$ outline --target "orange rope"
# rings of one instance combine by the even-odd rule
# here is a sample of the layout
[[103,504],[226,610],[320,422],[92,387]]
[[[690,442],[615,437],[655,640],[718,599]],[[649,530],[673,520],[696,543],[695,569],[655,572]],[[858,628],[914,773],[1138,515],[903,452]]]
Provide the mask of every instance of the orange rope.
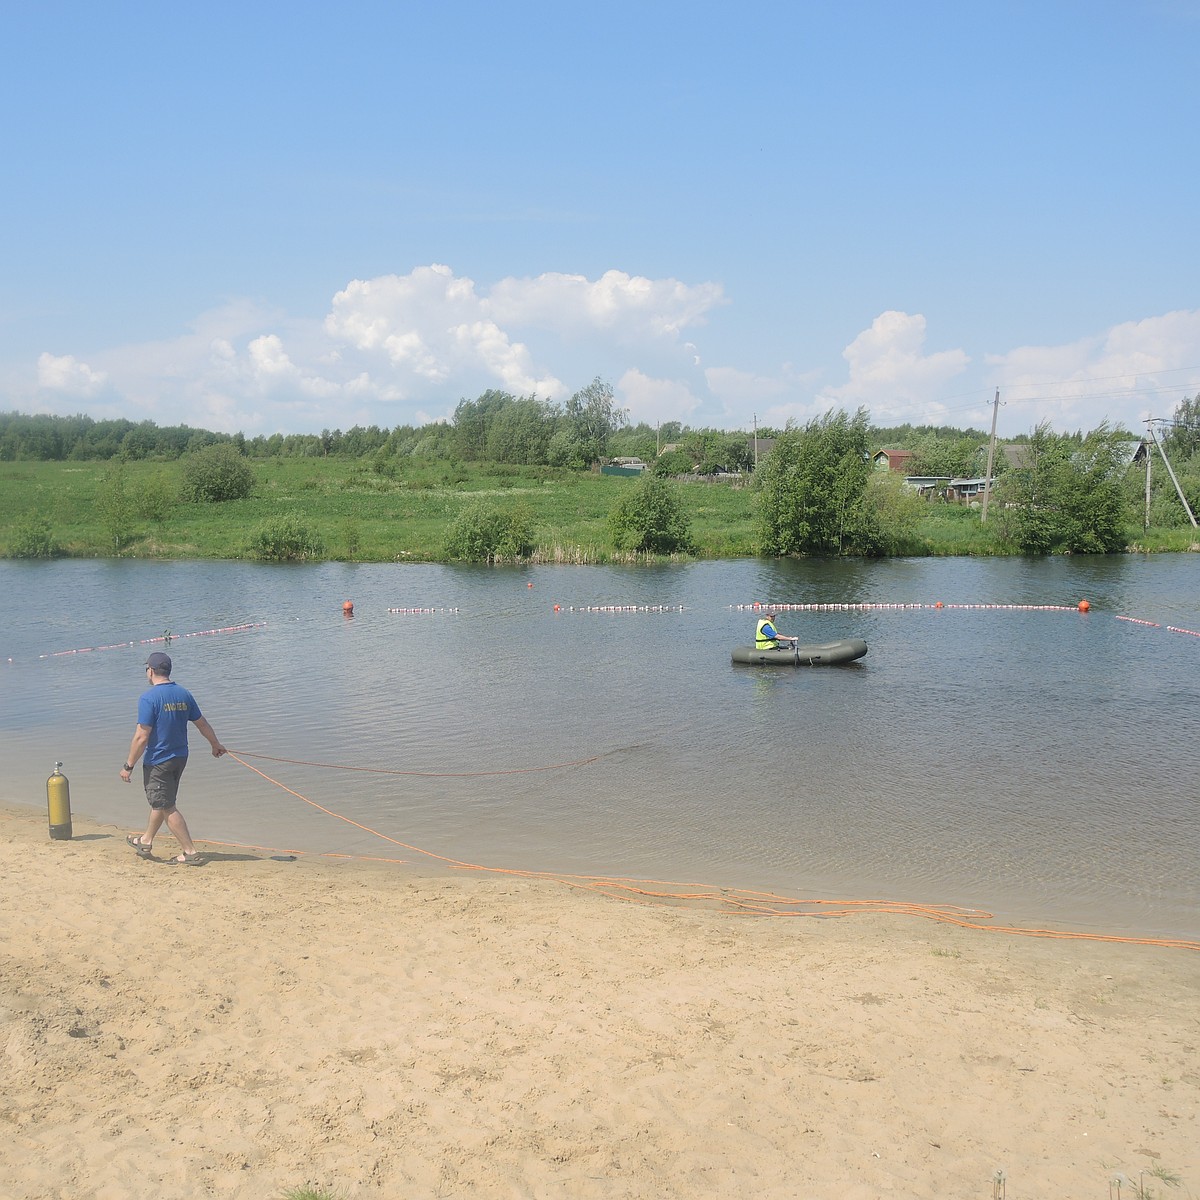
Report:
[[[554,882],[635,903],[649,904],[666,902],[711,904],[731,916],[799,916],[838,918],[864,913],[887,914],[917,917],[976,931],[1038,938],[1130,944],[1200,951],[1200,941],[1177,938],[1152,938],[982,924],[993,919],[993,913],[951,905],[929,905],[899,901],[799,899],[768,892],[624,877],[570,874],[489,866],[451,858],[399,840],[319,804],[252,765],[236,752],[229,751],[229,756],[255,774],[317,810],[373,836],[456,869]],[[245,755],[271,761],[297,762],[260,755]],[[369,860],[400,863],[407,860],[373,859]],[[351,855],[325,855],[329,857],[359,858]],[[379,772],[395,774],[424,774],[416,772]],[[368,768],[343,767],[348,770],[373,770]],[[591,762],[602,756],[578,761]]]

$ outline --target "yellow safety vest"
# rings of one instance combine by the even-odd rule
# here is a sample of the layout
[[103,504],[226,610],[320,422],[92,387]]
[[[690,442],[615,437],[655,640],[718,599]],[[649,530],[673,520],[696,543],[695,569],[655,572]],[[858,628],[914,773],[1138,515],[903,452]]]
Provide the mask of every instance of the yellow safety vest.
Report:
[[769,620],[763,619],[758,622],[756,633],[756,649],[774,649],[779,647],[779,642],[773,638],[767,637],[763,634],[764,627],[772,624]]

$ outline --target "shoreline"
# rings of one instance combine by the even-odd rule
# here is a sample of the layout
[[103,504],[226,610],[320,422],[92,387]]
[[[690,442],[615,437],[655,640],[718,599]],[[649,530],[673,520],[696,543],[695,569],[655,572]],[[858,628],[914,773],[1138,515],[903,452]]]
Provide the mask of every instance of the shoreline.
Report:
[[[379,839],[378,852],[360,848],[314,849],[301,837],[270,843],[223,841],[192,831],[197,843],[219,856],[233,853],[257,860],[293,861],[333,867],[390,870],[424,879],[519,879],[554,887],[567,887],[617,900],[713,912],[724,916],[769,919],[827,919],[882,914],[1019,939],[1074,940],[1200,951],[1200,938],[1193,931],[1068,915],[1049,915],[1030,909],[1023,915],[1011,906],[967,904],[958,897],[936,899],[906,898],[904,890],[876,895],[870,890],[838,888],[796,895],[792,887],[730,879],[720,882],[683,871],[670,878],[660,875],[626,875],[504,865],[479,858],[461,859],[400,841],[367,826],[357,826],[370,840]],[[75,821],[110,829],[111,813],[76,812]],[[0,799],[0,806],[40,814],[44,806]],[[174,846],[174,840],[164,826],[165,846]]]
[[901,915],[740,918],[678,905],[628,903],[545,880],[432,873],[366,863],[212,849],[199,869],[137,859],[118,828],[76,818],[71,841],[52,841],[37,809],[0,803],[0,895],[7,917],[0,1006],[6,1082],[0,1171],[14,1200],[59,1195],[262,1198],[307,1184],[347,1196],[445,1195],[601,1197],[983,1195],[1000,1170],[1012,1195],[1101,1195],[1117,1174],[1159,1190],[1169,1177],[1200,1190],[1200,952],[1121,943],[998,937]]

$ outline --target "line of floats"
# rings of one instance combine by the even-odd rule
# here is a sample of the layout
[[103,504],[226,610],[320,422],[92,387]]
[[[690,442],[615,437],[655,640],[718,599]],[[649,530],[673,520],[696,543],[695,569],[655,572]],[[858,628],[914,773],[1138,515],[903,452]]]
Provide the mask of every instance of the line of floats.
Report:
[[859,611],[949,609],[1088,612],[1091,604],[1085,599],[1075,605],[994,604],[990,603],[961,604],[937,602],[931,603],[791,603],[768,604],[759,602],[729,606],[734,611],[775,612],[792,611]]
[[1197,631],[1171,625],[1162,625],[1161,623],[1125,616],[1118,615],[1115,619],[1152,628],[1164,628],[1168,631],[1196,637],[1200,637],[1200,631]]
[[[775,603],[757,602],[728,605],[730,611],[751,613],[904,611],[931,610],[1078,612],[1087,614],[1091,606],[1086,599],[1073,605],[1033,604],[914,602],[880,603],[807,602],[801,603],[781,602]],[[252,622],[179,634],[168,633],[155,637],[50,652],[37,655],[40,660],[161,643],[168,644],[173,640],[244,632],[265,627],[267,622]],[[553,613],[592,614],[660,614],[685,612],[685,605],[632,604],[562,605],[554,603]],[[396,606],[385,610],[392,615],[420,615],[459,614],[458,606]],[[1200,638],[1200,631],[1124,615],[1116,615],[1117,620],[1150,628],[1163,629],[1169,632]],[[354,615],[353,603],[345,600],[341,611],[350,618]]]
[[180,634],[166,633],[160,636],[110,644],[78,648],[41,654],[37,657],[42,659],[161,643],[169,644],[172,640],[248,631],[252,629],[265,627],[266,622],[255,622]]
[[[810,612],[865,612],[937,610],[1088,613],[1091,608],[1090,601],[1083,599],[1075,604],[952,603],[942,602],[784,602],[770,603],[759,601],[728,605],[728,611],[755,613]],[[684,605],[650,604],[611,604],[565,605],[553,603],[553,613],[592,614],[649,614],[680,613],[688,610]],[[458,614],[459,607],[441,606],[415,606],[411,607],[388,607],[388,614],[411,615]],[[1120,620],[1200,638],[1199,631],[1126,616],[1117,616]],[[353,616],[353,603],[347,600],[343,605],[344,615]]]
[[[553,604],[553,612],[590,613],[660,613],[685,611],[685,607],[681,605],[565,605]],[[459,613],[458,607],[420,607],[404,608],[390,607],[387,611],[391,614],[412,614]],[[343,608],[344,612],[351,611]]]

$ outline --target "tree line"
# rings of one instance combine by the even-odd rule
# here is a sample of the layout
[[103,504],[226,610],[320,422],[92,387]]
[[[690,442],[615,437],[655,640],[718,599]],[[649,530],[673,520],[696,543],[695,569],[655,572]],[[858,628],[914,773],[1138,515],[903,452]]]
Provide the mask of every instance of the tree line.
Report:
[[[225,444],[253,459],[337,457],[386,461],[409,458],[585,469],[608,458],[631,457],[656,465],[662,475],[750,471],[755,462],[751,431],[690,427],[679,421],[630,423],[627,413],[615,404],[610,386],[597,379],[562,405],[494,390],[459,402],[451,420],[386,429],[374,424],[307,434],[244,435],[215,432],[186,425],[159,426],[153,421],[0,412],[0,461],[107,461],[111,459],[173,461],[212,445]],[[974,474],[985,435],[981,431],[905,425],[871,430],[873,445],[915,450],[915,473],[954,476]],[[756,431],[761,442],[769,442],[783,431],[765,426]]]
[[[679,421],[630,423],[628,413],[616,404],[611,386],[597,378],[563,404],[495,390],[459,402],[451,420],[383,428],[376,424],[302,434],[243,435],[216,432],[186,425],[160,426],[151,421],[0,412],[0,461],[106,461],[111,459],[172,461],[212,445],[227,444],[248,458],[371,457],[380,463],[413,458],[583,469],[613,457],[641,458],[663,475],[750,471],[756,462],[751,431],[690,427]],[[905,425],[871,430],[874,444],[915,450],[914,469],[924,474],[957,475],[974,473],[984,435],[979,430]],[[783,431],[763,426],[756,433],[766,443]]]
[[[452,421],[385,431],[375,426],[311,438],[278,436],[277,453],[368,458],[374,471],[390,473],[401,455],[581,470],[609,457],[641,457],[655,467],[612,511],[611,528],[615,546],[633,553],[688,553],[694,550],[685,504],[664,476],[743,470],[752,464],[752,446],[746,434],[630,424],[608,385],[597,379],[563,405],[492,391],[458,404]],[[881,431],[862,408],[854,415],[833,411],[804,425],[761,431],[773,444],[753,476],[761,553],[772,555],[888,555],[912,552],[924,502],[895,472],[877,470],[871,456],[878,448],[911,449],[910,474],[950,478],[979,476],[986,444],[980,431],[906,426]],[[1171,527],[1187,523],[1180,490],[1194,513],[1200,509],[1200,398],[1184,400],[1159,439],[1173,463],[1179,487],[1157,459],[1150,459],[1150,504],[1145,503],[1145,470],[1130,470],[1132,434],[1104,423],[1090,433],[1056,434],[1044,423],[1025,436],[1019,462],[999,458],[994,499],[998,538],[1012,553],[1106,553],[1126,548],[1139,507],[1145,525]],[[270,457],[273,438],[255,440],[175,426],[0,413],[0,459],[142,458],[182,459],[177,498],[190,503],[218,503],[248,496],[256,485],[248,457]],[[510,560],[529,554],[532,532],[528,517],[489,502],[473,506],[450,531],[447,552],[454,558]],[[107,480],[103,495],[120,518],[132,502],[152,516],[173,502],[165,481],[130,500],[119,474]],[[51,539],[43,521],[32,530],[31,557],[48,553]]]
[[112,459],[171,461],[213,445],[228,444],[247,457],[417,457],[585,468],[609,455],[611,438],[629,425],[627,413],[616,405],[611,386],[597,378],[563,404],[491,390],[458,404],[452,420],[385,429],[375,424],[309,434],[246,435],[218,433],[185,425],[159,426],[152,421],[135,422],[125,419],[96,420],[84,414],[64,416],[0,412],[0,461],[105,461]]
[[[308,434],[246,435],[221,433],[185,425],[161,426],[152,421],[0,412],[0,461],[105,461],[111,459],[172,461],[211,445],[227,444],[249,458],[370,457],[381,463],[407,457],[582,469],[614,457],[641,458],[663,475],[749,471],[755,463],[751,432],[688,427],[677,420],[656,425],[629,422],[628,413],[616,404],[611,386],[597,378],[563,404],[495,390],[459,402],[451,420],[383,428],[375,424]],[[944,478],[970,478],[984,473],[987,435],[980,429],[945,426],[867,425],[869,450],[900,449],[911,451],[910,474]],[[1161,437],[1168,455],[1185,463],[1193,458],[1200,443],[1200,399],[1184,399]],[[757,431],[760,441],[771,442],[787,431],[765,427]],[[1016,443],[1032,443],[1037,430],[1013,439]],[[1082,446],[1085,434],[1060,435]]]

